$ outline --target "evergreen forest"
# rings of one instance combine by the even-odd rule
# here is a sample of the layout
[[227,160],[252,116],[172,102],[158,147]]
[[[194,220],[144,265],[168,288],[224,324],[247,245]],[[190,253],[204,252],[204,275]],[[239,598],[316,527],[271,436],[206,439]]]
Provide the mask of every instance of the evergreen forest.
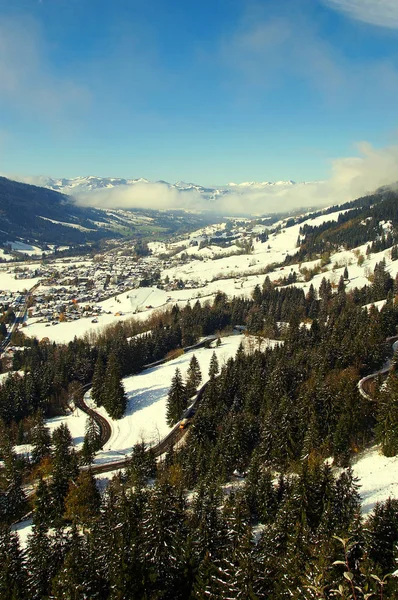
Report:
[[[24,350],[15,353],[13,369],[24,373],[7,378],[0,388],[0,600],[76,599],[131,600],[228,599],[261,600],[335,598],[398,598],[398,583],[391,573],[396,569],[398,533],[398,500],[392,499],[377,505],[366,521],[361,518],[358,484],[351,470],[352,459],[362,450],[376,441],[388,457],[398,454],[398,372],[394,358],[389,376],[373,388],[371,401],[358,393],[358,380],[393,358],[390,337],[396,335],[398,323],[398,282],[391,278],[382,262],[376,266],[371,286],[347,292],[343,276],[335,290],[324,278],[318,292],[288,286],[276,288],[267,277],[249,299],[229,298],[220,291],[212,304],[175,307],[145,323],[123,322],[96,336],[61,345],[29,340]],[[245,325],[255,342],[249,354],[241,348],[222,366],[212,359],[208,380],[182,446],[156,460],[150,448],[137,443],[123,473],[115,476],[100,495],[90,464],[100,442],[95,422],[89,420],[82,452],[75,452],[67,426],[60,426],[50,437],[44,418],[62,413],[69,402],[92,383],[94,400],[116,419],[123,416],[126,404],[122,378],[206,336],[231,334],[235,325]],[[201,382],[202,375],[193,359],[187,382],[177,370],[169,396],[169,422],[176,423]],[[27,546],[23,550],[11,525],[30,513],[34,522]],[[23,441],[33,444],[30,460],[16,455],[12,446]],[[261,350],[263,338],[277,339],[276,347]],[[242,484],[228,495],[228,482],[239,477]],[[383,298],[388,300],[380,311],[369,304]]]

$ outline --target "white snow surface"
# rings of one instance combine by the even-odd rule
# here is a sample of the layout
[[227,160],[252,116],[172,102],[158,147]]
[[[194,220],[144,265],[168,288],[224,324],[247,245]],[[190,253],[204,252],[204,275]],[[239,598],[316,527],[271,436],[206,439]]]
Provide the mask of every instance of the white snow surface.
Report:
[[[0,267],[0,291],[17,292],[22,292],[31,288],[39,281],[38,277],[26,279],[15,279],[15,275],[12,273],[6,272],[5,268],[1,269]],[[6,267],[7,271],[10,267]]]
[[12,530],[17,532],[20,542],[21,548],[26,548],[29,536],[32,532],[33,521],[30,517],[30,519],[25,520],[12,526]]
[[359,478],[358,482],[360,486],[359,491],[361,498],[362,512],[365,517],[371,512],[377,502],[383,502],[389,498],[398,498],[398,456],[389,458],[382,455],[379,446],[374,446],[360,455],[357,461],[353,466],[353,472],[355,476]]
[[87,415],[79,409],[76,409],[69,414],[50,418],[46,420],[46,425],[49,429],[52,436],[54,430],[62,424],[66,424],[71,432],[72,440],[76,450],[80,450],[83,444],[87,419]]
[[[265,243],[254,241],[253,253],[230,256],[225,255],[237,249],[234,245],[224,249],[214,246],[200,250],[198,246],[189,246],[190,240],[199,240],[224,228],[220,225],[211,226],[190,234],[189,239],[171,244],[151,242],[150,246],[154,256],[182,245],[189,256],[189,262],[184,262],[176,255],[161,272],[163,280],[168,274],[170,281],[182,279],[186,284],[186,289],[166,291],[155,288],[141,288],[124,292],[101,303],[103,309],[111,313],[99,315],[97,324],[93,324],[90,317],[49,327],[30,318],[24,332],[28,335],[35,335],[39,338],[48,337],[51,341],[66,342],[91,330],[99,330],[106,325],[128,318],[144,319],[156,310],[166,308],[176,303],[181,306],[191,301],[212,299],[219,289],[230,296],[236,295],[249,297],[256,285],[262,285],[265,278],[264,269],[272,264],[283,263],[287,254],[294,255],[301,225],[285,228],[282,221],[280,232],[272,233]],[[96,462],[116,460],[130,452],[134,444],[142,439],[149,443],[155,443],[169,431],[165,421],[165,409],[168,390],[176,367],[185,375],[191,352],[165,365],[124,380],[129,402],[126,416],[119,421],[112,422],[112,437],[105,450],[97,455]],[[342,250],[331,256],[331,262],[309,281],[304,282],[298,267],[311,269],[321,264],[319,260],[287,267],[276,267],[267,274],[274,283],[295,271],[299,279],[295,285],[308,291],[311,283],[317,290],[324,276],[336,287],[347,266],[348,272],[347,290],[366,285],[376,264],[385,258],[387,270],[394,279],[398,272],[398,261],[391,261],[391,249],[366,256],[366,244],[353,250]],[[354,466],[354,472],[360,479],[364,515],[371,511],[376,501],[382,501],[391,496],[398,496],[398,458],[387,458],[380,455],[376,447],[360,456]],[[0,290],[15,292],[31,288],[39,279],[17,280],[7,264],[0,268]],[[71,415],[56,419],[49,427],[53,427],[65,420],[78,447],[83,438],[86,416],[81,414],[77,417]],[[233,355],[242,337],[223,339],[223,345],[215,350],[217,354]],[[195,350],[205,379],[212,350]],[[326,221],[336,221],[341,211],[306,221],[309,225],[317,226]],[[363,255],[363,264],[358,264],[359,255]],[[80,260],[81,265],[90,263],[86,260]],[[193,281],[197,287],[189,287]]]
[[[190,240],[198,240],[225,228],[225,224],[211,225],[192,233],[184,240],[166,244],[162,242],[151,242],[152,260],[156,260],[156,255],[181,247],[189,257],[188,261],[181,261],[181,252],[168,261],[161,271],[162,281],[168,276],[170,280],[182,280],[185,284],[185,289],[138,288],[123,292],[102,302],[97,302],[108,314],[101,314],[97,317],[98,323],[93,323],[90,317],[68,322],[60,323],[55,327],[46,327],[46,323],[35,322],[34,316],[28,319],[23,333],[41,339],[45,337],[58,343],[69,343],[75,336],[80,337],[91,331],[99,331],[107,325],[133,317],[140,320],[144,319],[157,309],[163,310],[176,303],[182,306],[189,302],[212,300],[217,292],[221,290],[229,296],[250,297],[255,286],[264,284],[265,270],[271,265],[281,264],[288,254],[293,255],[296,251],[297,240],[302,223],[286,228],[281,221],[281,231],[271,234],[266,242],[253,241],[254,248],[251,254],[230,255],[239,250],[235,244],[225,248],[213,246],[200,249],[196,246],[189,246]],[[298,280],[296,286],[308,291],[311,284],[318,290],[323,278],[329,280],[333,287],[337,286],[346,266],[349,274],[346,283],[347,290],[369,284],[369,277],[378,261],[385,259],[387,269],[393,278],[398,272],[398,261],[391,261],[391,251],[387,250],[366,257],[366,244],[353,250],[342,250],[332,255],[330,263],[326,265],[307,283],[299,269],[320,267],[320,260],[283,267],[277,266],[267,274],[275,284],[291,273],[296,273]],[[14,291],[32,287],[39,279],[15,280],[13,274],[5,272],[10,267],[4,266],[0,273],[0,289]],[[344,210],[307,220],[308,225],[316,226],[326,221],[335,221]],[[85,260],[67,262],[72,265],[89,266],[91,261]],[[41,285],[36,293],[45,295],[49,289]],[[358,265],[358,257],[362,253],[364,261],[362,265]],[[63,263],[61,258],[59,264],[63,269]]]
[[[221,368],[228,358],[235,355],[240,343],[244,341],[243,335],[235,335],[227,338],[223,338],[221,346],[209,349],[203,348],[188,352],[179,357],[164,364],[147,370],[137,375],[127,377],[123,381],[128,399],[128,406],[124,417],[119,420],[110,419],[104,408],[93,407],[111,423],[112,433],[110,440],[103,450],[98,452],[95,459],[95,463],[113,462],[119,460],[126,455],[130,454],[135,444],[143,441],[148,444],[153,445],[160,441],[171,430],[166,423],[166,403],[169,390],[176,368],[180,369],[184,379],[193,353],[198,358],[204,383],[207,379],[207,375],[213,350],[216,354]],[[91,402],[89,391],[86,395],[88,403]]]
[[41,256],[43,252],[39,247],[28,244],[21,242],[9,242],[9,241],[5,243],[9,245],[13,251],[17,251],[31,256],[35,256],[36,255]]

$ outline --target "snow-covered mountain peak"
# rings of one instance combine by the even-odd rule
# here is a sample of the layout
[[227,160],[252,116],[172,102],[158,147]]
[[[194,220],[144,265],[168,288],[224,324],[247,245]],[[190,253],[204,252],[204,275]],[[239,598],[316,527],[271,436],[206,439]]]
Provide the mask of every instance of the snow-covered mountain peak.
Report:
[[228,187],[241,188],[264,188],[276,186],[289,186],[294,185],[297,183],[291,179],[287,181],[279,181],[273,182],[269,181],[259,182],[254,181],[248,182],[237,183],[233,182],[228,183]]

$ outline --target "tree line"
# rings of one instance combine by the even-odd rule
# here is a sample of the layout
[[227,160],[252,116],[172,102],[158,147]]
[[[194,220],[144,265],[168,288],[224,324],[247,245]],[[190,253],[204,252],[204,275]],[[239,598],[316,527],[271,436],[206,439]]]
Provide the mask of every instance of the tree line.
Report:
[[[86,383],[99,368],[111,372],[115,363],[121,376],[139,370],[145,362],[200,336],[244,322],[259,344],[248,354],[242,348],[221,367],[213,360],[206,390],[181,448],[168,453],[159,465],[143,445],[137,445],[123,475],[115,478],[103,496],[99,496],[91,471],[78,471],[77,462],[91,463],[96,441],[95,429],[87,437],[85,454],[76,458],[66,430],[60,431],[42,453],[36,450],[36,465],[43,474],[34,499],[34,527],[26,551],[22,551],[8,525],[15,515],[3,517],[0,544],[0,577],[0,588],[3,598],[88,598],[175,599],[205,598],[300,599],[346,597],[366,598],[371,593],[393,598],[397,591],[394,578],[383,578],[394,569],[398,536],[398,507],[395,499],[378,506],[365,524],[361,520],[357,486],[350,469],[351,457],[371,442],[379,441],[388,456],[398,453],[396,407],[398,386],[395,366],[385,386],[377,386],[374,403],[361,398],[357,388],[358,379],[381,366],[391,351],[385,337],[394,333],[398,324],[398,308],[394,301],[395,283],[380,263],[367,290],[347,292],[343,277],[335,291],[325,279],[319,289],[275,288],[268,279],[254,290],[252,299],[231,298],[219,292],[213,304],[171,309],[152,323],[152,332],[127,339],[128,324],[99,337],[95,344],[76,340],[68,345],[38,344],[15,356],[17,366],[26,370],[24,379],[47,385],[47,393],[36,398],[52,398],[55,376],[65,391],[72,382]],[[199,386],[199,373],[193,366],[185,383],[176,371],[169,395],[169,423],[179,419],[195,383]],[[1,450],[7,474],[0,480],[1,498],[11,506],[20,492],[21,467],[7,448]],[[22,411],[48,410],[39,403],[21,409],[19,421],[8,417],[4,430],[12,432],[12,423],[23,423]],[[382,295],[388,299],[381,310],[363,307],[364,299]],[[238,475],[245,476],[241,486],[227,497],[225,484]],[[281,341],[274,348],[261,349],[262,338],[271,336]],[[341,470],[338,476],[324,459],[331,456]],[[42,373],[42,383],[32,372]]]

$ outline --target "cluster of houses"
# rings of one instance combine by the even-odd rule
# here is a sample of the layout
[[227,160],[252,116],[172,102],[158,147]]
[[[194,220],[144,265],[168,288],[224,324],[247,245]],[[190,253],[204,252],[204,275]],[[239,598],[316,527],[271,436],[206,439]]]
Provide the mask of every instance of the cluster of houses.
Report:
[[[170,247],[160,243],[154,243],[159,247],[152,254],[147,247],[148,255],[138,255],[132,240],[113,241],[114,246],[94,256],[53,258],[49,256],[34,263],[31,257],[28,263],[7,264],[7,272],[23,282],[20,289],[31,290],[31,282],[35,279],[40,282],[32,294],[29,304],[29,316],[50,324],[56,324],[62,321],[71,321],[90,316],[94,321],[103,311],[99,303],[134,288],[156,286],[166,291],[200,288],[206,285],[207,281],[185,276],[184,280],[176,278],[162,278],[161,274],[171,267],[182,266],[194,258],[184,252],[189,246],[198,245],[210,236],[221,238],[236,237],[241,231],[234,232],[219,230],[215,225],[195,233],[182,240],[174,239]],[[4,305],[10,305],[10,295],[4,294]],[[206,261],[212,258],[202,256]],[[2,299],[0,290],[0,305]]]
[[[8,272],[13,274],[16,279],[30,280],[39,277],[40,285],[32,293],[28,313],[29,317],[33,317],[39,321],[54,325],[62,321],[70,321],[90,316],[96,322],[97,317],[105,311],[99,305],[102,301],[143,285],[159,285],[160,271],[173,263],[153,255],[138,258],[124,248],[117,247],[90,258],[66,258],[50,260],[48,258],[39,265],[14,266],[8,265]],[[170,282],[167,287],[172,290],[178,288],[178,282]],[[10,294],[4,292],[4,302],[10,304]],[[0,291],[0,304],[2,297]],[[27,290],[29,285],[27,280]]]

